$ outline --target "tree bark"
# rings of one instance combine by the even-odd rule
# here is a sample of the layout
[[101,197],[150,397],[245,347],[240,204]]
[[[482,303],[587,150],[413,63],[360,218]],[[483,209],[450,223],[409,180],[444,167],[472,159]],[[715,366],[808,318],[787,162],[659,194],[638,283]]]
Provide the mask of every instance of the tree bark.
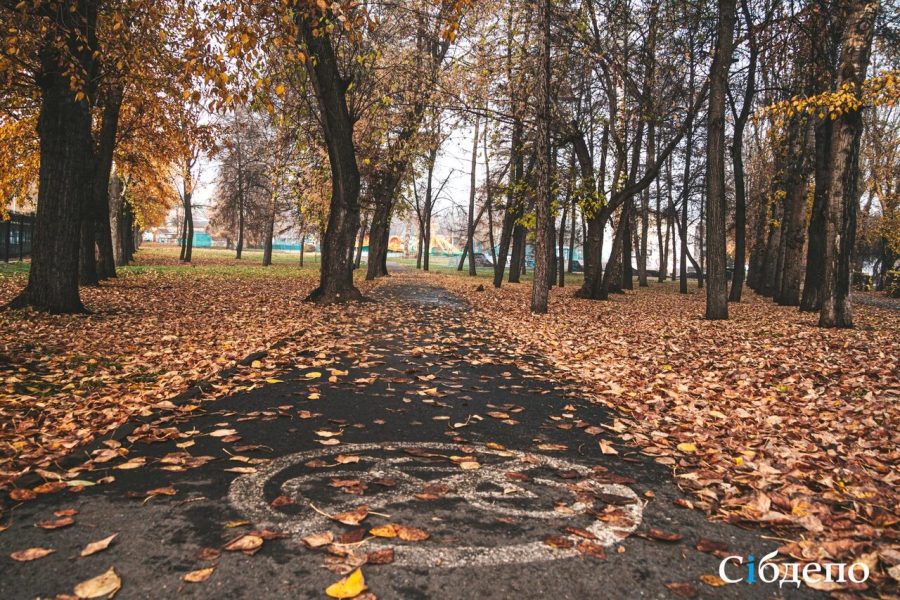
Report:
[[353,137],[353,120],[348,109],[346,92],[350,82],[341,76],[336,55],[329,34],[318,32],[314,36],[312,23],[304,16],[298,13],[298,27],[310,55],[306,64],[319,106],[324,137],[328,151],[332,185],[329,218],[322,246],[320,284],[306,299],[321,303],[331,303],[358,299],[362,296],[353,283],[351,255],[360,218],[359,194],[360,180]]
[[[853,319],[850,295],[852,254],[855,242],[858,205],[859,151],[863,126],[861,108],[846,109],[834,122],[829,160],[830,179],[825,216],[825,267],[819,325],[823,327],[853,327]],[[868,66],[874,30],[874,22],[881,3],[877,0],[856,0],[849,3],[850,11],[843,39],[837,86],[838,90],[846,86],[855,94],[859,94]]]
[[80,230],[81,217],[91,189],[91,118],[89,101],[93,91],[90,87],[82,91],[85,97],[78,98],[70,86],[70,72],[64,67],[71,59],[90,85],[95,69],[97,0],[79,0],[65,5],[45,3],[40,10],[50,28],[39,51],[40,70],[36,78],[40,94],[40,111],[38,126],[40,159],[37,208],[28,283],[23,291],[10,304],[15,308],[28,306],[53,313],[76,313],[85,311],[78,290]]
[[99,279],[107,279],[116,277],[109,204],[109,192],[114,152],[117,142],[118,127],[123,91],[119,85],[113,85],[107,93],[105,101],[94,175],[93,203],[96,208],[96,226],[95,232],[99,254],[97,272]]
[[830,177],[828,161],[831,151],[832,121],[824,118],[815,126],[814,195],[808,231],[807,255],[805,276],[801,301],[800,310],[806,312],[817,312],[822,308],[822,289],[825,267],[824,263],[825,247],[825,225]]
[[708,162],[707,183],[708,212],[707,235],[707,245],[708,263],[706,319],[719,320],[728,318],[728,303],[726,281],[726,246],[725,215],[727,207],[725,184],[725,106],[729,72],[733,51],[733,36],[736,18],[736,0],[719,0],[718,40],[711,70],[710,100],[707,133],[707,158]]
[[798,129],[795,159],[791,161],[791,174],[787,188],[783,226],[780,266],[780,286],[775,295],[775,300],[778,304],[786,306],[800,306],[800,291],[803,275],[803,251],[806,240],[807,204],[810,155],[809,140],[809,120],[802,117],[796,125]]

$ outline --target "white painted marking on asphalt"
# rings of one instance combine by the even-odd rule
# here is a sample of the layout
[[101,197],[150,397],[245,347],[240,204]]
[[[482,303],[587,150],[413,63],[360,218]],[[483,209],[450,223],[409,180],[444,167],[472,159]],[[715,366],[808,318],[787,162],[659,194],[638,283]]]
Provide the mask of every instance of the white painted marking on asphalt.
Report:
[[[593,503],[579,500],[567,505],[572,514],[562,514],[551,507],[530,506],[540,501],[539,489],[576,495],[568,483],[537,477],[526,483],[510,481],[505,474],[540,468],[575,472],[584,479],[593,474],[590,468],[564,459],[541,454],[496,450],[472,444],[478,455],[501,458],[503,462],[482,464],[481,469],[456,472],[457,467],[449,462],[440,467],[417,465],[417,457],[398,453],[394,456],[381,456],[393,449],[421,449],[458,455],[460,447],[452,443],[397,442],[347,445],[286,455],[259,466],[257,472],[239,477],[231,483],[229,498],[231,505],[259,526],[270,527],[299,537],[335,527],[335,523],[310,508],[305,490],[312,484],[338,479],[393,479],[397,484],[381,493],[355,496],[335,492],[333,501],[317,507],[330,514],[343,512],[367,503],[372,511],[383,512],[385,507],[427,502],[413,497],[427,484],[441,483],[451,489],[446,498],[462,499],[486,516],[485,523],[494,523],[497,517],[511,517],[526,520],[563,522],[578,517],[589,522],[582,528],[596,536],[595,543],[608,547],[630,535],[641,523],[643,504],[634,491],[624,485],[600,483],[589,479],[583,480],[594,492],[629,498],[633,503],[619,507],[624,517],[614,523],[601,521],[583,514]],[[441,545],[435,541],[406,545],[377,539],[370,542],[375,545],[389,545],[395,549],[395,565],[429,568],[452,568],[464,566],[487,566],[555,560],[579,555],[577,550],[553,548],[538,540],[502,545]],[[363,470],[340,467],[327,470],[301,467],[313,459],[327,461],[339,454],[360,455]],[[292,497],[302,508],[301,514],[287,514],[270,506],[271,499],[282,494]],[[264,491],[281,472],[293,466],[310,472],[284,480],[272,496]],[[527,508],[513,506],[507,501],[528,499]],[[428,528],[426,523],[403,522],[404,525]],[[465,518],[472,519],[474,511],[466,511]],[[576,543],[583,539],[571,536]]]

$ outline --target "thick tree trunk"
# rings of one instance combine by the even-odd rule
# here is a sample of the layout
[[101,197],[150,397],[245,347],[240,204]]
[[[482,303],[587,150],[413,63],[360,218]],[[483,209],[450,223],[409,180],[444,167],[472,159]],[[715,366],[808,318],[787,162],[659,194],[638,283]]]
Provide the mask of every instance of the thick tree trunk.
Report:
[[379,178],[373,187],[372,192],[374,208],[369,234],[369,246],[366,279],[371,280],[387,275],[386,262],[389,240],[391,215],[393,200],[393,177],[389,174],[385,174],[386,179]]
[[808,119],[804,118],[796,125],[800,130],[797,135],[798,139],[796,146],[796,159],[791,161],[791,175],[787,193],[783,223],[780,266],[779,270],[781,275],[780,289],[776,290],[775,300],[778,304],[786,306],[799,306],[801,286],[803,275],[803,251],[806,239],[807,205],[810,155],[809,139],[810,129]]
[[815,312],[821,309],[822,299],[821,294],[825,268],[824,264],[825,252],[825,224],[828,199],[828,188],[830,183],[829,158],[831,150],[832,120],[824,119],[815,125],[815,139],[814,196],[808,231],[807,255],[805,276],[800,309],[806,312]]
[[[28,306],[53,313],[69,313],[84,312],[78,289],[80,231],[83,209],[91,189],[91,123],[90,106],[86,98],[77,98],[70,85],[69,60],[73,61],[90,80],[94,73],[93,55],[96,45],[95,29],[97,14],[97,1],[80,0],[66,5],[48,4],[42,9],[50,30],[39,53],[40,71],[37,76],[41,104],[38,126],[40,141],[40,159],[37,210],[33,236],[31,263],[27,287],[11,303],[12,308]],[[64,42],[62,46],[57,45],[57,33]],[[85,89],[84,93],[89,99],[93,89]]]
[[[819,325],[823,327],[853,327],[852,307],[850,297],[852,253],[855,245],[858,204],[859,150],[863,126],[861,109],[855,108],[846,110],[834,122],[829,163],[831,177],[828,191],[825,226],[825,267]],[[849,3],[849,16],[842,42],[842,50],[837,83],[838,90],[846,86],[855,93],[859,94],[867,70],[872,43],[875,19],[881,3],[877,0],[856,0]]]
[[360,211],[359,202],[360,180],[353,137],[353,120],[347,107],[346,92],[350,82],[340,75],[338,62],[329,35],[318,32],[314,36],[312,24],[300,15],[298,26],[311,58],[306,63],[319,106],[331,170],[332,190],[328,223],[322,247],[320,286],[309,295],[308,300],[327,303],[358,299],[362,296],[353,284],[351,254],[359,225]]

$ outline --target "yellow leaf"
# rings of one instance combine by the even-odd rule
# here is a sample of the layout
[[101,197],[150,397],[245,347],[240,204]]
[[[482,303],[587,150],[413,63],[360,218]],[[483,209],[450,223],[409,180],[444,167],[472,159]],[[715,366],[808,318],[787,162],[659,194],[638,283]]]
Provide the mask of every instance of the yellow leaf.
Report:
[[215,569],[215,566],[192,571],[184,575],[183,580],[192,583],[200,583],[206,581],[211,576]]
[[341,599],[352,598],[358,595],[367,589],[361,569],[358,568],[346,577],[328,587],[325,591],[328,596]]
[[720,587],[728,584],[726,581],[715,575],[701,575],[699,578],[702,582],[713,587]]
[[397,537],[398,534],[396,526],[392,524],[388,524],[370,529],[369,533],[376,537],[388,538],[392,538]]
[[306,379],[313,379],[318,378],[322,376],[322,373],[317,371],[313,371],[305,374]]
[[677,449],[685,453],[691,453],[696,452],[697,449],[694,443],[681,443],[677,445]]
[[112,566],[108,571],[98,576],[78,584],[75,588],[75,595],[81,598],[97,598],[114,595],[120,589],[122,582]]

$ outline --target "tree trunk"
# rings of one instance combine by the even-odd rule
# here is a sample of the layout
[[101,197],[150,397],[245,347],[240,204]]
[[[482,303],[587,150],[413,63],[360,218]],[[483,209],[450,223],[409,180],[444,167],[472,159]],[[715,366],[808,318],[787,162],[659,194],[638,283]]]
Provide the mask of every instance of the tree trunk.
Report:
[[[38,123],[40,142],[40,160],[36,219],[33,232],[31,263],[27,287],[11,303],[12,307],[30,306],[36,309],[56,313],[71,313],[84,312],[78,289],[80,229],[82,211],[90,189],[91,123],[90,106],[86,98],[76,99],[76,94],[71,88],[68,66],[70,59],[91,81],[94,73],[93,53],[96,46],[95,30],[97,15],[97,1],[80,0],[69,5],[47,4],[41,9],[53,33],[58,33],[65,44],[58,46],[54,34],[47,35],[39,52],[40,70],[36,78],[40,93],[40,113]],[[83,93],[89,98],[93,90],[87,88]]]
[[821,310],[822,300],[821,292],[824,277],[825,233],[825,224],[828,199],[828,187],[830,183],[830,175],[828,162],[831,151],[832,120],[824,119],[816,124],[815,138],[814,196],[808,231],[806,270],[800,309],[806,312],[815,312]]
[[[515,262],[516,249],[514,239],[518,221],[522,215],[521,201],[517,194],[517,186],[524,173],[524,162],[520,150],[523,126],[520,120],[516,119],[513,124],[510,146],[510,161],[509,184],[507,191],[507,199],[501,229],[501,234],[497,257],[494,267],[494,287],[501,287],[505,269],[508,263],[510,267],[510,283],[512,279]],[[513,248],[510,256],[510,245],[512,241]]]
[[510,259],[510,266],[508,278],[508,283],[520,283],[522,271],[522,267],[525,257],[525,243],[526,231],[524,227],[518,223],[514,225],[513,234],[512,247]]
[[116,277],[109,204],[109,192],[114,152],[117,142],[117,134],[123,91],[120,86],[114,86],[108,91],[105,101],[94,178],[93,201],[96,208],[96,228],[95,232],[99,253],[99,260],[97,266],[97,273],[100,279],[107,279]]
[[359,224],[360,211],[359,202],[360,180],[353,137],[353,121],[346,102],[346,92],[350,82],[340,75],[338,63],[329,34],[313,33],[313,24],[298,13],[298,26],[310,54],[306,64],[319,106],[331,170],[332,188],[329,217],[322,247],[320,285],[309,295],[308,300],[324,303],[361,299],[361,295],[353,283],[351,254]]
[[[850,297],[852,253],[855,245],[858,204],[859,151],[863,125],[861,108],[846,109],[834,122],[829,160],[830,179],[825,216],[825,269],[819,325],[823,327],[853,327],[852,307]],[[842,41],[842,48],[837,85],[838,90],[846,86],[855,94],[861,93],[861,86],[866,74],[872,43],[875,19],[880,5],[879,0],[855,0],[849,3],[849,19]]]
[[733,51],[733,36],[736,18],[736,0],[719,0],[718,41],[711,71],[710,100],[708,119],[707,148],[708,169],[707,174],[708,219],[707,228],[707,243],[708,263],[706,319],[719,320],[728,318],[728,303],[726,281],[726,217],[727,203],[725,185],[725,106],[728,84],[728,77]]
[[799,306],[801,286],[803,275],[803,252],[806,239],[807,205],[809,172],[810,136],[809,119],[803,117],[797,125],[799,129],[796,157],[791,166],[792,173],[790,183],[787,187],[786,208],[784,216],[781,251],[782,256],[780,272],[781,276],[780,286],[774,298],[778,304],[786,306]]

